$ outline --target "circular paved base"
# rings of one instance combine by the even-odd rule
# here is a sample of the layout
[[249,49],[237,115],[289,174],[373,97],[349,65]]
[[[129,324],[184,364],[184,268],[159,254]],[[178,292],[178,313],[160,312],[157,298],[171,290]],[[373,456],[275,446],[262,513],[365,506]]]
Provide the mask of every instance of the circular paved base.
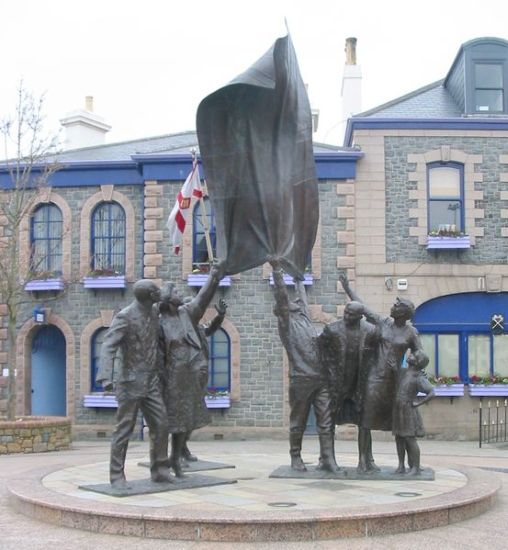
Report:
[[[96,532],[175,540],[236,541],[288,541],[329,539],[383,535],[442,526],[473,517],[491,508],[495,504],[499,481],[493,474],[479,470],[436,470],[436,481],[352,481],[334,480],[268,479],[269,457],[235,455],[227,458],[238,465],[237,469],[214,471],[213,475],[239,480],[237,484],[130,497],[121,499],[80,490],[78,486],[83,483],[100,483],[107,479],[108,463],[101,463],[50,471],[40,470],[23,479],[10,480],[9,487],[11,505],[22,513],[45,522]],[[127,471],[127,479],[146,478],[147,470],[136,466],[136,461],[129,461]]]

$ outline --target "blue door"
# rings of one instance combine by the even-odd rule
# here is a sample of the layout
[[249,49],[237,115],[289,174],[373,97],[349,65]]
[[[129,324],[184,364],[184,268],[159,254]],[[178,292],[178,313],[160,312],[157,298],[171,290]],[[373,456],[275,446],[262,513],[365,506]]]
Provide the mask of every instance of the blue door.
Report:
[[51,416],[66,416],[66,346],[65,339],[62,333],[57,327],[50,325],[41,327],[35,335],[32,342],[32,353],[31,357],[32,371],[32,396],[31,411],[32,415]]

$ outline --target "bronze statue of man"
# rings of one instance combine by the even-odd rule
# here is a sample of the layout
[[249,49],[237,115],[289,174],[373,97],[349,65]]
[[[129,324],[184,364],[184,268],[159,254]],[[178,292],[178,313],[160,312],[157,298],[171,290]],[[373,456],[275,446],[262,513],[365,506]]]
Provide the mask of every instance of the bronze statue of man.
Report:
[[329,372],[332,386],[331,391],[334,403],[334,420],[337,425],[351,423],[358,426],[358,447],[359,453],[358,472],[367,472],[379,470],[375,464],[372,455],[372,442],[370,430],[362,426],[362,416],[365,397],[365,389],[369,372],[377,344],[377,332],[374,326],[363,319],[364,311],[363,304],[353,301],[345,306],[343,318],[326,326],[319,338],[323,361]]
[[320,360],[317,341],[318,337],[309,315],[305,289],[302,281],[295,281],[298,297],[297,301],[290,301],[279,262],[275,260],[270,260],[273,270],[275,305],[274,312],[278,320],[278,328],[281,341],[288,355],[289,367],[290,440],[291,467],[298,471],[307,471],[301,457],[302,440],[311,406],[314,406],[320,445],[320,468],[333,472],[340,471],[335,459],[334,446],[334,428],[328,378]]
[[157,359],[159,336],[159,323],[157,311],[154,305],[160,298],[160,289],[150,280],[140,280],[134,284],[134,301],[115,316],[102,344],[99,369],[95,380],[107,390],[113,388],[113,369],[115,361],[120,365],[120,371],[117,375],[116,394],[118,403],[117,424],[111,441],[110,475],[111,485],[117,488],[128,488],[124,471],[128,443],[135,426],[138,412],[141,409],[149,429],[150,441],[150,462],[151,478],[153,482],[171,482],[168,459],[168,421],[164,402],[161,393]]

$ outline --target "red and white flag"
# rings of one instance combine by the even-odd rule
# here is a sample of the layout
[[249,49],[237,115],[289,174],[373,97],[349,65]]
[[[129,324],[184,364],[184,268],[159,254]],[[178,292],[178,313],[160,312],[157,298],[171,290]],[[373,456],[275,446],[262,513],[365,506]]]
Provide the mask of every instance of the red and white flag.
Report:
[[200,181],[198,163],[194,161],[192,169],[180,191],[177,196],[177,200],[168,218],[167,225],[170,235],[170,240],[174,249],[175,254],[179,253],[185,228],[189,214],[191,203],[193,197],[200,199],[203,194]]

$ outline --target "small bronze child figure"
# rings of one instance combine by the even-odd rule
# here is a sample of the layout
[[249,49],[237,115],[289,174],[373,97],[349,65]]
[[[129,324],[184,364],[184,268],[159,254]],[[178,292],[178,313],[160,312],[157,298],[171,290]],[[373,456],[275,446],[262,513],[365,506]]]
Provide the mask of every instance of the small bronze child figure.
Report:
[[[432,385],[427,379],[422,371],[427,365],[429,361],[428,356],[420,349],[409,355],[407,362],[408,368],[400,370],[393,411],[393,432],[395,436],[399,463],[396,473],[406,473],[405,462],[405,455],[407,450],[409,468],[408,474],[417,475],[421,472],[420,463],[420,450],[416,438],[425,436],[422,418],[417,408],[434,397],[434,390]],[[414,401],[420,391],[426,396],[420,401]]]

